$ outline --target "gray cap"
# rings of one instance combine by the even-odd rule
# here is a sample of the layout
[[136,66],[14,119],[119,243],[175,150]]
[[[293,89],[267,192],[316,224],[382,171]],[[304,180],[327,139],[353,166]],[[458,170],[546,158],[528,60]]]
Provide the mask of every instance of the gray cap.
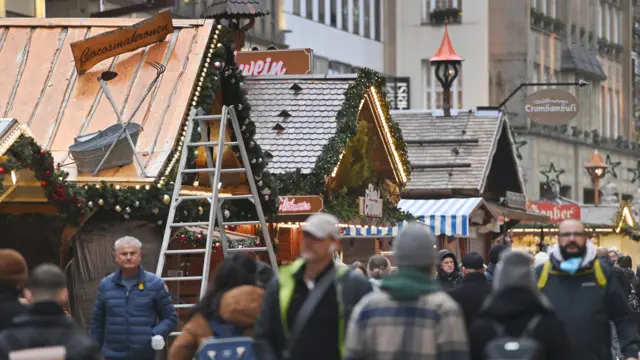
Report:
[[335,216],[325,213],[317,213],[308,217],[305,223],[301,226],[301,230],[308,233],[314,237],[320,239],[326,239],[328,238],[336,240],[340,238],[339,220]]
[[537,286],[535,280],[535,275],[532,267],[533,257],[526,253],[519,251],[512,251],[508,250],[502,252],[499,259],[492,282],[493,290],[502,290],[508,288],[527,288],[533,291],[537,292]]
[[437,259],[436,238],[434,234],[430,232],[428,227],[421,223],[415,222],[411,222],[402,229],[393,242],[394,259],[398,267],[409,267],[426,268],[434,265]]

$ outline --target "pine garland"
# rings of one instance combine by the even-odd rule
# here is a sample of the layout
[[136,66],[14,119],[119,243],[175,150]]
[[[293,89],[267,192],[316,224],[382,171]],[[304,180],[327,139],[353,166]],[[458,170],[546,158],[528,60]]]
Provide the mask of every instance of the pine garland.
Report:
[[[200,231],[196,232],[185,230],[181,230],[174,235],[173,239],[181,243],[182,244],[196,248],[202,248],[206,243],[206,233]],[[263,246],[258,238],[246,235],[248,236],[242,240],[228,240],[228,249],[243,248],[254,248]],[[222,251],[222,243],[218,240],[213,240],[213,246],[214,250]]]

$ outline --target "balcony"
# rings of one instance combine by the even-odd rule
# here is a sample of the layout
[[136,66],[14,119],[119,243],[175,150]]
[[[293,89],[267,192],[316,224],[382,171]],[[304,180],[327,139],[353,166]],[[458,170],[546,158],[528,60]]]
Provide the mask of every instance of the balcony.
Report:
[[428,16],[429,24],[434,25],[442,25],[446,22],[450,24],[457,24],[462,22],[462,14],[459,8],[436,8],[431,10]]
[[539,12],[533,8],[531,8],[531,12],[530,21],[532,26],[538,29],[546,32],[553,33],[560,36],[565,36],[566,32],[566,28],[565,23],[560,20],[543,14],[544,13]]
[[600,56],[605,56],[615,58],[620,58],[624,51],[624,46],[620,44],[608,42],[605,38],[598,38],[598,48]]

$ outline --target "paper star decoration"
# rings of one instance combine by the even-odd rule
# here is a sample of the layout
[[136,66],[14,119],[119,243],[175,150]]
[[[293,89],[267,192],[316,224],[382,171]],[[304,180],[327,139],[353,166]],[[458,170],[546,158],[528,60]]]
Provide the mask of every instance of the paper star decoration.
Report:
[[639,180],[640,180],[640,159],[637,163],[635,168],[628,168],[627,170],[631,173],[633,174],[633,178],[631,180],[632,183],[634,183]]
[[608,155],[607,153],[605,162],[608,167],[605,173],[605,177],[607,173],[608,174],[609,174],[615,179],[617,179],[617,174],[615,169],[622,164],[621,163],[620,161],[614,162],[611,161],[611,158],[609,154]]
[[550,163],[549,168],[540,172],[545,178],[545,183],[549,185],[556,183],[559,186],[561,186],[560,176],[565,173],[565,169],[561,169],[557,170],[555,167],[554,163]]
[[513,129],[514,128],[509,127],[509,130],[512,138],[514,142],[514,149],[515,147],[516,155],[518,160],[522,160],[522,155],[520,151],[520,150],[523,146],[527,145],[528,141],[526,140],[517,140],[516,134]]

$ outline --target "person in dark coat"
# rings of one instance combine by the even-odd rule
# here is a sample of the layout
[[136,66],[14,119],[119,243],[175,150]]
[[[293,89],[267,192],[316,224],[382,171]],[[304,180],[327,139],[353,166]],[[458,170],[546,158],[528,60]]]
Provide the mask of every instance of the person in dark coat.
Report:
[[458,265],[458,262],[454,253],[447,249],[439,250],[439,265],[437,269],[437,273],[436,278],[444,291],[450,290],[462,284],[463,278]]
[[494,274],[495,268],[499,260],[499,255],[500,257],[501,252],[509,247],[505,245],[499,244],[500,245],[495,245],[490,249],[489,254],[489,264],[485,270],[484,274],[487,280],[491,282]]
[[480,310],[484,301],[491,292],[491,286],[484,276],[484,264],[482,256],[476,252],[471,252],[464,255],[462,259],[462,271],[464,276],[463,281],[461,286],[450,291],[449,294],[460,306],[464,314],[467,329]]
[[608,265],[600,263],[595,247],[589,240],[583,224],[577,220],[564,220],[559,224],[558,245],[550,250],[550,260],[536,269],[539,289],[548,299],[565,326],[569,337],[569,344],[573,349],[575,356],[583,360],[611,360],[612,336],[610,321],[615,325],[622,355],[626,359],[637,359],[640,341],[637,326],[631,315],[626,296],[619,278]]
[[25,259],[17,251],[10,249],[0,249],[0,331],[9,327],[15,316],[21,315],[27,313],[27,307],[19,301],[22,289],[28,278],[28,268]]
[[543,360],[571,360],[576,359],[569,344],[569,339],[561,321],[553,311],[551,305],[547,299],[537,291],[534,275],[530,268],[532,257],[526,253],[515,251],[501,252],[500,261],[496,267],[492,284],[493,292],[487,299],[476,319],[469,329],[471,360],[485,360],[484,350],[487,344],[499,336],[496,329],[496,323],[504,329],[504,336],[519,337],[527,327],[534,316],[539,316],[539,320],[531,332],[531,336],[540,343],[544,350]]
[[63,308],[68,299],[68,294],[64,272],[58,266],[51,264],[43,264],[34,269],[25,292],[26,299],[32,305],[26,314],[20,315],[14,318],[10,329],[0,333],[0,360],[8,360],[10,352],[40,348],[63,346],[66,352],[65,360],[97,360],[101,357],[99,347],[84,330],[74,323],[66,314]]

